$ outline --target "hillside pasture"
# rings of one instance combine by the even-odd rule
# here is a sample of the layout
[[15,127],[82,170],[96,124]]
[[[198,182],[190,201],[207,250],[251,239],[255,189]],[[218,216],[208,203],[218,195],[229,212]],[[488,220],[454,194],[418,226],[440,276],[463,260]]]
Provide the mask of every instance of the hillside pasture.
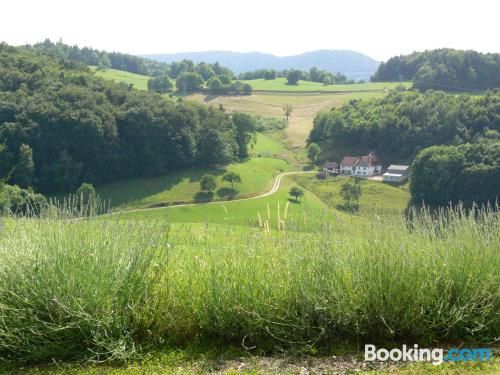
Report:
[[[325,180],[318,180],[314,173],[286,176],[282,178],[280,189],[273,195],[258,199],[191,206],[174,207],[132,212],[124,214],[127,219],[158,218],[164,218],[170,222],[247,225],[251,223],[255,225],[258,221],[258,212],[262,219],[266,218],[269,210],[272,222],[276,224],[278,204],[283,218],[285,204],[289,201],[288,217],[296,217],[306,213],[310,222],[319,217],[334,222],[341,220],[352,225],[357,225],[361,228],[368,223],[373,214],[397,218],[402,216],[410,197],[408,192],[400,188],[378,182],[365,179],[360,181],[362,192],[359,211],[355,214],[336,209],[343,201],[339,194],[341,185],[349,178],[344,176],[330,177]],[[300,203],[294,201],[288,194],[292,186],[298,186],[302,188],[305,194]]]
[[[358,179],[361,187],[362,194],[359,201],[359,214],[365,215],[373,213],[378,214],[401,215],[407,207],[410,199],[410,193],[404,189],[380,182],[367,179]],[[335,208],[344,203],[340,195],[341,185],[350,178],[346,176],[329,176],[324,180],[316,178],[314,175],[306,175],[300,176],[298,175],[293,177],[297,184],[312,192],[331,208]]]
[[142,90],[147,90],[147,82],[151,77],[146,76],[132,73],[125,71],[113,69],[97,70],[95,66],[89,67],[95,72],[96,76],[116,82],[121,83],[132,84],[135,89]]
[[172,223],[198,223],[221,224],[230,224],[242,226],[258,224],[258,215],[260,214],[262,221],[269,217],[275,226],[278,219],[278,206],[280,210],[281,219],[285,217],[285,209],[288,202],[287,218],[300,216],[301,214],[318,217],[327,206],[321,200],[309,191],[305,191],[305,195],[298,202],[291,198],[288,194],[292,186],[298,186],[290,176],[282,177],[280,188],[275,194],[262,198],[239,201],[202,204],[198,205],[163,208],[151,210],[135,211],[119,214],[122,218],[138,220],[143,219],[156,219],[163,218]]
[[289,85],[286,78],[281,77],[273,80],[258,79],[252,80],[244,80],[243,82],[248,83],[252,86],[253,90],[260,91],[285,91],[298,92],[302,91],[321,92],[342,92],[365,91],[382,91],[396,88],[401,84],[407,88],[411,88],[412,82],[375,82],[356,84],[348,84],[326,85],[322,83],[299,80],[297,85]]
[[[196,168],[170,173],[164,176],[143,178],[133,178],[101,185],[96,188],[98,194],[103,200],[111,202],[111,206],[119,209],[141,208],[169,204],[193,202],[196,194],[200,191],[199,182],[204,174],[213,174],[217,180],[217,187],[214,193],[214,200],[228,199],[225,194],[229,194],[234,198],[253,196],[271,189],[276,175],[282,172],[290,170],[290,165],[284,160],[267,157],[254,157],[244,162],[231,164],[223,168]],[[222,176],[229,171],[241,174],[242,182],[235,184],[235,193],[229,191],[230,183],[222,181]]]

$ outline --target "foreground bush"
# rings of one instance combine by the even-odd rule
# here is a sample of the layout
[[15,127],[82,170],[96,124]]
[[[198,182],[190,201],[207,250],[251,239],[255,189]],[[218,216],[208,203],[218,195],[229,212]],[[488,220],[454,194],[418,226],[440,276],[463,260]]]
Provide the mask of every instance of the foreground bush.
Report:
[[474,342],[493,342],[499,331],[500,242],[499,217],[493,212],[482,212],[475,219],[456,212],[435,219],[425,216],[409,230],[403,218],[369,218],[362,227],[327,216],[317,222],[307,217],[287,222],[288,231],[280,231],[220,226],[174,226],[170,232],[163,221],[129,221],[119,216],[89,220],[21,219],[5,223],[0,232],[0,359],[15,361],[46,361],[52,359],[126,359],[165,341],[174,346],[196,341],[209,345],[234,344],[266,351],[276,351],[285,348],[325,348],[339,342],[363,343],[408,342],[429,343],[459,339]]

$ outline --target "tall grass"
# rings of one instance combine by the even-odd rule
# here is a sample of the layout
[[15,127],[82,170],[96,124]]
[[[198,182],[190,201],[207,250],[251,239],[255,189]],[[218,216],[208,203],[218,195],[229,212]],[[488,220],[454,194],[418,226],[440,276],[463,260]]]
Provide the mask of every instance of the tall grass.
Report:
[[171,346],[196,341],[211,345],[235,344],[267,351],[275,351],[290,348],[325,348],[338,342],[369,343],[404,342],[429,343],[448,340],[464,340],[474,342],[495,342],[500,331],[500,219],[494,212],[482,211],[476,216],[450,212],[437,218],[424,213],[410,230],[402,217],[370,217],[362,228],[328,214],[320,218],[288,218],[282,223],[285,215],[263,214],[267,225],[244,228],[225,226],[174,226],[170,229],[164,220],[126,220],[117,215],[94,219],[66,220],[47,217],[40,219],[19,219],[6,221],[0,230],[0,359],[20,362],[71,359],[118,360],[141,354],[144,350],[167,341]]

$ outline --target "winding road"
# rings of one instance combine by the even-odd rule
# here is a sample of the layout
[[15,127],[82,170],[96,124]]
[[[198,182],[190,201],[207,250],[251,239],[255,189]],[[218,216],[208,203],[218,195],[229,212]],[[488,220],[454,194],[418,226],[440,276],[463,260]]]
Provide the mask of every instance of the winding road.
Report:
[[273,186],[269,191],[256,196],[244,198],[223,200],[218,201],[195,203],[190,203],[172,204],[174,205],[156,207],[142,208],[114,212],[115,214],[127,212],[133,212],[153,210],[169,208],[180,207],[215,204],[220,204],[230,202],[238,202],[262,198],[270,196],[274,194],[279,190],[282,178],[289,175],[297,174],[301,174],[318,173],[318,171],[297,171],[293,172],[286,172],[276,175]]

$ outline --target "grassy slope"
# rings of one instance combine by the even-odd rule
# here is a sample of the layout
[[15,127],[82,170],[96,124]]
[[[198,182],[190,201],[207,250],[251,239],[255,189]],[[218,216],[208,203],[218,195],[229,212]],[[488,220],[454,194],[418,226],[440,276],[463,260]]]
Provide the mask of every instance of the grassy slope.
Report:
[[[268,206],[273,223],[277,220],[278,203],[280,207],[281,215],[284,215],[284,210],[289,198],[288,193],[291,187],[297,185],[289,176],[282,179],[280,188],[278,192],[268,197],[237,202],[224,202],[213,204],[207,204],[192,206],[176,207],[172,207],[167,210],[163,209],[131,212],[119,215],[125,218],[136,219],[166,217],[169,222],[192,223],[202,223],[227,224],[246,225],[251,222],[255,224],[258,220],[259,212],[263,220],[268,216]],[[305,210],[311,215],[320,214],[326,207],[324,203],[317,197],[307,190],[300,203],[292,202],[289,203],[288,215],[292,216],[296,215]]]
[[[379,182],[365,179],[360,180],[362,194],[359,202],[360,206],[360,213],[402,213],[405,209],[410,199],[410,195],[405,189]],[[311,191],[331,207],[335,207],[344,202],[339,194],[341,186],[349,178],[344,176],[330,177],[324,180],[318,179],[314,176],[305,175],[307,176],[293,176],[298,184]]]
[[227,171],[232,171],[241,175],[243,183],[235,184],[235,189],[239,191],[237,197],[250,196],[269,190],[273,184],[274,177],[281,172],[290,170],[290,165],[284,160],[273,158],[260,158],[256,157],[242,163],[231,164],[223,169],[209,168],[196,168],[172,173],[165,176],[146,178],[135,178],[110,183],[97,187],[97,192],[103,200],[111,200],[112,206],[120,206],[124,208],[140,208],[168,202],[191,202],[195,194],[200,191],[199,181],[204,174],[214,174],[217,178],[218,188],[229,188],[230,184],[222,181],[223,174]]
[[343,202],[338,193],[341,185],[348,177],[333,177],[326,180],[319,180],[312,174],[289,176],[283,178],[279,191],[275,194],[266,198],[236,202],[228,202],[195,206],[177,207],[172,207],[167,210],[161,209],[126,213],[123,217],[136,219],[165,217],[171,222],[228,224],[245,225],[251,222],[255,224],[258,220],[257,214],[260,213],[262,219],[266,218],[269,205],[272,221],[276,222],[278,203],[282,214],[289,198],[288,193],[292,186],[301,186],[305,191],[305,195],[300,205],[292,201],[289,205],[289,215],[295,216],[307,211],[307,216],[316,217],[325,214],[333,220],[341,219],[352,224],[366,224],[368,214],[398,214],[403,212],[409,200],[409,195],[405,190],[375,181],[361,180],[362,196],[360,200],[360,210],[357,216],[335,210],[326,210],[334,207]]
[[[242,81],[250,84],[254,90],[275,91],[319,91],[323,92],[350,91],[366,91],[390,89],[394,88],[400,84],[399,82],[380,82],[359,84],[341,85],[330,85],[326,86],[321,83],[305,81],[299,81],[297,85],[288,85],[286,78],[277,78],[273,80],[269,80],[259,79]],[[404,82],[405,87],[411,87],[411,82]]]
[[89,67],[96,72],[94,73],[99,77],[117,82],[121,82],[129,84],[132,84],[134,88],[141,90],[147,90],[147,83],[150,77],[141,75],[119,70],[113,69],[107,69],[103,71],[99,71],[93,66]]

